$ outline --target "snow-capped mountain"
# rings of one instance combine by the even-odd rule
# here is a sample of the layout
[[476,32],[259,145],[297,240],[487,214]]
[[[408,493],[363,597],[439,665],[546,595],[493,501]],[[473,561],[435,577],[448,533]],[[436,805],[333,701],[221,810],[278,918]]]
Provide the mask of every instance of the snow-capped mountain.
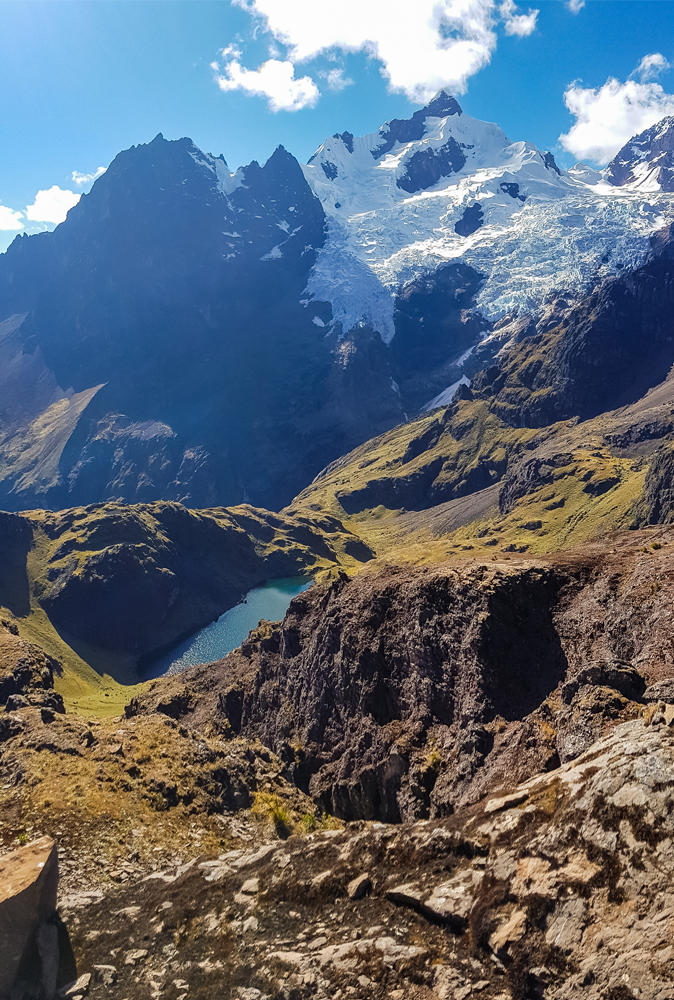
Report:
[[[652,234],[674,219],[669,167],[674,125],[669,119],[630,142],[603,174],[582,164],[560,171],[551,154],[525,142],[512,142],[498,126],[466,116],[455,98],[442,91],[427,107],[359,139],[347,132],[328,138],[305,167],[280,146],[263,166],[254,162],[233,172],[224,159],[201,152],[190,139],[153,141],[120,153],[55,232],[19,237],[0,258],[0,501],[3,507],[65,506],[116,497],[131,501],[167,499],[198,506],[244,502],[281,507],[332,459],[422,410],[442,405],[502,348],[512,323],[494,330],[494,321],[513,314],[556,315],[552,292],[578,297],[603,278],[644,262]],[[652,314],[662,307],[656,294]]]
[[663,119],[650,128],[630,139],[606,168],[605,175],[609,183],[616,186],[630,185],[633,189],[645,192],[674,192],[674,117],[669,116]]
[[[553,291],[585,292],[601,277],[641,263],[648,253],[650,235],[673,218],[674,204],[670,196],[669,147],[674,145],[672,119],[632,141],[641,158],[627,170],[612,164],[603,174],[580,163],[570,171],[560,171],[552,155],[526,142],[511,142],[499,127],[465,115],[455,98],[442,91],[409,121],[390,121],[373,134],[357,138],[348,133],[331,136],[303,169],[328,218],[328,236],[311,273],[308,288],[315,298],[331,302],[334,320],[346,330],[361,322],[374,327],[388,344],[395,335],[395,297],[400,287],[450,261],[467,263],[485,278],[475,304],[486,320],[536,310]],[[644,185],[645,162],[651,164],[647,194]]]

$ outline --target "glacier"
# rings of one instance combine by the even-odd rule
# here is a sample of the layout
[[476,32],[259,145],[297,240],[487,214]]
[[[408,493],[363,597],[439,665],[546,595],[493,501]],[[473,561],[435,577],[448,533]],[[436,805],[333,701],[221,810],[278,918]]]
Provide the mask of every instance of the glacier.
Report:
[[674,196],[639,176],[632,182],[617,187],[602,173],[580,163],[569,170],[559,170],[551,155],[526,142],[511,142],[498,126],[465,115],[454,98],[442,91],[411,120],[387,122],[376,132],[359,138],[346,133],[327,138],[302,171],[327,216],[327,237],[310,274],[305,294],[332,304],[333,320],[345,332],[359,325],[371,326],[387,344],[394,338],[394,302],[400,287],[452,261],[468,264],[484,277],[475,306],[488,321],[495,321],[505,316],[537,312],[552,294],[579,295],[588,291],[598,280],[644,262],[653,233],[674,219]]

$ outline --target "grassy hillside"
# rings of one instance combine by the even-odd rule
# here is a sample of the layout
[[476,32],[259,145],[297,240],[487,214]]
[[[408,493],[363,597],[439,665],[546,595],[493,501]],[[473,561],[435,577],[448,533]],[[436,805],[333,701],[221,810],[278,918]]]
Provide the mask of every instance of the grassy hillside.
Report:
[[60,663],[54,685],[70,708],[103,716],[119,714],[139,680],[138,662],[195,632],[238,602],[246,591],[268,579],[298,575],[320,578],[341,568],[352,571],[372,555],[367,546],[331,516],[308,513],[294,518],[248,507],[191,511],[174,502],[131,506],[109,503],[57,512],[35,511],[20,515],[0,515],[0,557],[5,568],[0,589],[0,613],[15,622],[22,638],[35,643]]
[[610,431],[631,417],[623,410],[588,422],[564,421],[539,430],[514,427],[502,421],[484,400],[462,400],[448,408],[421,417],[374,439],[333,465],[298,496],[286,512],[295,516],[304,509],[328,511],[368,542],[380,558],[398,562],[431,563],[457,555],[483,558],[490,554],[515,551],[542,554],[582,542],[633,523],[636,504],[643,495],[646,466],[642,448],[622,449],[610,443]]

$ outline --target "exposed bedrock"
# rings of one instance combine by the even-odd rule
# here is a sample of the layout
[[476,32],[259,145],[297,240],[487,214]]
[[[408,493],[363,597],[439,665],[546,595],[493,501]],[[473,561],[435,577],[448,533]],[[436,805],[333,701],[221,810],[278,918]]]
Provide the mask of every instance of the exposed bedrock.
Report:
[[220,997],[326,1000],[346,995],[375,1000],[577,1000],[670,1000],[674,975],[671,898],[674,885],[674,736],[671,709],[661,716],[622,724],[574,762],[520,785],[512,795],[495,797],[446,819],[398,827],[360,823],[257,847],[252,846],[163,871],[94,899],[88,907],[75,899],[62,904],[80,969],[106,970],[111,991],[93,976],[89,1000],[113,997],[146,1000],[150,981],[173,997],[176,980],[192,1000]]
[[413,414],[436,395],[461,378],[463,370],[456,362],[472,347],[479,342],[481,334],[488,329],[488,325],[475,310],[475,298],[484,277],[473,268],[462,263],[451,263],[440,267],[434,272],[404,284],[396,298],[394,318],[396,332],[388,351],[392,374],[399,387],[401,402],[406,412]]
[[[53,690],[54,684],[54,674],[61,673],[61,665],[38,646],[20,638],[15,622],[0,617],[0,705],[5,706],[8,711],[31,705],[40,706],[50,712],[64,712],[62,696]],[[4,735],[7,730],[0,719],[0,734]]]
[[663,443],[655,452],[649,466],[645,481],[644,494],[635,511],[637,523],[645,524],[670,523],[674,517],[674,444],[671,440]]
[[126,709],[130,715],[157,710],[197,727],[215,724],[260,739],[287,761],[289,775],[329,812],[348,819],[406,820],[447,814],[487,793],[577,757],[614,724],[640,713],[645,685],[674,676],[674,654],[669,626],[672,591],[669,546],[647,550],[638,532],[618,537],[616,554],[591,545],[569,558],[425,568],[391,568],[315,588],[294,599],[282,624],[263,623],[239,649],[218,663],[194,668],[172,681],[156,684]]

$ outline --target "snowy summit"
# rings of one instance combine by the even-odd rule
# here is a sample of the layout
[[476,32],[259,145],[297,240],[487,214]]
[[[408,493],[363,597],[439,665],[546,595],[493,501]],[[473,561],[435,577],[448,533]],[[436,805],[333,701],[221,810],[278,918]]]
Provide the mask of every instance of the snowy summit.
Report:
[[[448,261],[465,261],[486,277],[476,304],[488,319],[537,309],[553,290],[585,290],[599,277],[642,262],[648,252],[650,235],[673,217],[668,152],[658,171],[648,170],[649,184],[644,191],[644,167],[618,165],[624,149],[603,173],[579,163],[570,171],[560,170],[551,154],[525,141],[512,142],[499,126],[467,116],[453,96],[442,90],[410,119],[386,122],[377,132],[358,138],[345,131],[326,140],[303,169],[328,218],[328,238],[312,272],[308,288],[315,298],[331,302],[334,319],[345,331],[359,324],[371,325],[389,343],[393,336],[393,300],[397,288]],[[671,144],[671,118],[631,141],[640,151],[640,165],[652,143]]]

